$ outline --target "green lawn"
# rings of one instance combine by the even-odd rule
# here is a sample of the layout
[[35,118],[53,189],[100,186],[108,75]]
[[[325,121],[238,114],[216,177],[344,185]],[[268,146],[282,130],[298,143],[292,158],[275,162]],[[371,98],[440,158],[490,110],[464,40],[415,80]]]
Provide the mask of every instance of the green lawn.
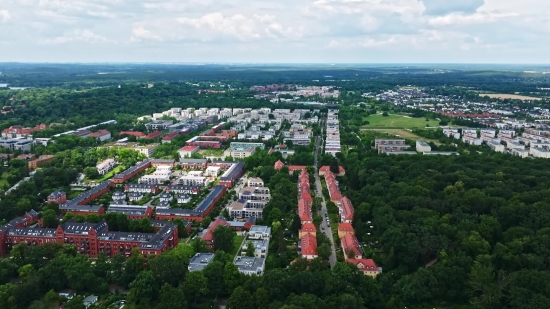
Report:
[[119,166],[121,165],[117,166],[113,169],[113,170],[106,174],[98,180],[99,182],[102,181],[109,179],[109,178],[114,177],[114,175],[119,173],[125,170],[126,168],[123,166]]
[[244,239],[244,237],[242,236],[236,235],[233,240],[234,242],[234,247],[232,251],[230,253],[232,257],[235,257],[239,251],[239,250]]
[[387,128],[401,129],[404,128],[424,128],[428,124],[430,127],[439,126],[439,121],[430,119],[430,121],[426,121],[425,118],[412,118],[408,116],[393,114],[389,114],[389,116],[385,117],[380,114],[376,114],[364,118],[367,122],[368,120],[369,124],[362,127],[366,129]]
[[8,174],[9,173],[4,172],[0,178],[0,187],[4,187],[3,186],[8,184],[7,180]]

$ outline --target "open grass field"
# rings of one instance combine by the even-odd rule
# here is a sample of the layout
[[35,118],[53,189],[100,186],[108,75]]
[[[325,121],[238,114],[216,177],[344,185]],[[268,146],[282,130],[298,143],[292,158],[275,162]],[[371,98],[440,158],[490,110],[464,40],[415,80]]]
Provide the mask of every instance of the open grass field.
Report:
[[233,249],[230,253],[232,257],[235,257],[239,251],[239,250],[244,239],[244,237],[242,236],[236,235],[233,239],[234,244],[234,248]]
[[369,125],[362,126],[365,129],[380,129],[389,128],[387,129],[425,128],[427,124],[431,127],[439,126],[439,121],[431,119],[430,121],[426,121],[425,118],[414,118],[407,116],[402,115],[390,114],[386,117],[382,116],[382,114],[375,114],[363,119],[369,122]]
[[403,129],[371,129],[373,130],[367,129],[362,129],[365,130],[375,131],[377,132],[395,135],[397,137],[403,138],[416,141],[417,140],[424,140],[428,142],[433,142],[437,145],[441,145],[441,143],[437,140],[427,139],[422,137],[415,134],[410,131]]
[[0,178],[0,187],[4,187],[3,186],[8,184],[7,179],[8,175],[9,174],[5,172],[3,173],[2,174]]
[[511,94],[479,94],[480,98],[481,97],[487,96],[491,98],[506,99],[526,100],[543,100],[540,98],[527,96]]

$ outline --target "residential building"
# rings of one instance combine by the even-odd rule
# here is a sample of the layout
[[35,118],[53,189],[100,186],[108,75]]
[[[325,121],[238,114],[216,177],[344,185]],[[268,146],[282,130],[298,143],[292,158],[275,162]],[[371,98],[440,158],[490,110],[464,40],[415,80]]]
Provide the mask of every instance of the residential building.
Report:
[[206,169],[207,167],[207,159],[186,159],[180,158],[180,164],[182,168],[187,169]]
[[233,163],[229,168],[220,178],[220,185],[222,185],[228,188],[234,187],[233,186],[236,180],[241,177],[244,172],[244,168],[245,166],[243,162],[236,162],[238,163]]
[[303,258],[305,258],[309,260],[318,257],[316,237],[310,233],[306,233],[305,235],[301,237],[300,241],[301,249],[301,254]]
[[66,194],[64,191],[60,190],[57,190],[53,192],[48,196],[48,203],[52,203],[63,204],[67,202],[67,199]]
[[23,127],[19,125],[11,126],[7,128],[2,131],[2,137],[7,138],[24,138],[31,137],[32,139],[32,134],[33,132],[43,130],[47,128],[48,127],[44,124],[40,124],[33,128],[23,128]]
[[137,202],[144,198],[144,197],[143,193],[139,192],[130,192],[128,195],[129,200],[135,202]]
[[180,185],[174,184],[170,184],[165,188],[166,192],[173,192],[177,194],[196,194],[200,192],[201,188],[201,187],[196,186]]
[[394,152],[398,152],[403,151],[409,148],[410,147],[406,144],[404,139],[375,139],[375,148],[377,148],[378,152],[379,153]]
[[426,142],[421,140],[417,140],[416,143],[416,151],[419,152],[430,152],[431,150],[431,146]]
[[251,156],[255,153],[256,149],[256,147],[249,146],[245,147],[239,147],[231,146],[231,147],[227,149],[224,153],[225,158],[226,157],[231,157],[235,159],[243,159]]
[[104,175],[106,174],[116,166],[116,163],[114,159],[109,158],[96,165],[97,170],[100,175]]
[[276,170],[280,170],[284,165],[285,164],[281,161],[279,160],[275,163],[274,168]]
[[95,138],[101,142],[107,140],[111,138],[111,133],[107,130],[100,130],[96,132],[89,135],[89,137]]
[[98,300],[98,296],[92,295],[91,296],[87,296],[83,301],[84,306],[86,309],[90,307],[91,305],[95,304]]
[[159,145],[158,143],[154,143],[152,144],[141,146],[135,146],[134,149],[135,150],[143,154],[147,157],[149,158],[152,154],[154,151]]
[[202,231],[200,238],[205,241],[207,245],[211,248],[213,248],[214,244],[214,238],[213,233],[218,227],[223,226],[229,227],[230,225],[224,218],[220,217],[218,217],[212,222],[210,224],[206,229]]
[[262,143],[257,143],[239,142],[231,142],[230,145],[230,147],[239,148],[248,148],[253,147],[258,149],[263,150],[265,149],[265,145]]
[[254,257],[259,258],[267,258],[269,242],[268,240],[245,240],[241,248],[240,253],[241,256],[246,256],[246,255],[248,248],[249,243],[251,243],[255,250],[254,251]]
[[115,184],[120,184],[125,182],[129,180],[138,174],[144,171],[148,168],[152,166],[151,161],[147,159],[141,162],[140,162],[124,171],[120,173],[115,175],[112,181]]
[[249,178],[248,179],[248,184],[247,182],[248,187],[264,187],[264,182],[261,178],[255,177],[251,177]]
[[265,240],[269,240],[271,236],[271,227],[266,226],[254,225],[250,228],[250,229],[248,233],[248,239],[256,240],[260,239]]
[[263,275],[265,268],[265,258],[245,257],[237,256],[234,262],[240,272],[246,275]]
[[160,190],[159,185],[157,184],[150,184],[142,183],[140,184],[125,184],[124,188],[126,192],[139,192],[145,194],[150,194],[148,193],[157,194]]
[[191,195],[187,194],[178,194],[177,196],[176,194],[177,203],[180,204],[185,204],[190,202],[191,200]]
[[[319,170],[319,176],[325,176],[326,171],[327,172],[331,172],[330,167],[331,166],[322,166]],[[345,169],[341,166],[338,167],[339,171],[338,174],[334,175],[337,176],[344,176],[345,174]]]
[[120,204],[122,205],[115,204],[111,204],[108,209],[106,213],[121,213],[125,215],[130,220],[140,220],[144,218],[150,218],[153,213],[153,208],[149,206],[128,205]]
[[218,177],[221,172],[221,167],[217,166],[209,166],[205,171],[205,176],[212,177]]
[[29,169],[33,170],[38,168],[49,162],[53,161],[56,158],[52,155],[43,155],[39,157],[40,158],[28,162],[28,165]]
[[148,131],[159,130],[165,130],[170,126],[172,125],[174,121],[172,120],[156,120],[152,122],[145,124],[146,127]]
[[341,247],[343,250],[343,252],[345,260],[350,259],[362,259],[362,251],[359,243],[357,239],[354,234],[349,233],[340,238],[341,242]]
[[382,272],[382,268],[377,266],[375,262],[371,259],[347,259],[346,262],[351,263],[357,266],[358,269],[365,275],[366,275],[370,276],[374,278],[375,277]]
[[341,238],[346,235],[349,234],[355,235],[354,234],[354,229],[351,223],[343,222],[338,225],[338,237]]
[[173,194],[167,193],[162,193],[159,198],[159,199],[161,202],[168,201],[166,202],[170,202],[175,198],[171,195]]
[[189,272],[198,271],[202,271],[206,266],[212,262],[214,258],[214,254],[212,253],[196,253],[191,259],[189,262],[188,269]]
[[200,149],[200,147],[196,146],[185,146],[178,150],[180,158],[186,158],[190,157],[194,154],[198,152]]
[[348,223],[352,223],[354,215],[354,208],[351,202],[348,198],[344,196],[344,197],[341,198],[337,204],[339,209],[339,213],[341,221],[342,222]]
[[303,224],[302,227],[299,232],[299,237],[300,239],[307,234],[311,234],[314,236],[316,236],[316,232],[317,232],[315,225],[312,223],[305,223],[307,224]]

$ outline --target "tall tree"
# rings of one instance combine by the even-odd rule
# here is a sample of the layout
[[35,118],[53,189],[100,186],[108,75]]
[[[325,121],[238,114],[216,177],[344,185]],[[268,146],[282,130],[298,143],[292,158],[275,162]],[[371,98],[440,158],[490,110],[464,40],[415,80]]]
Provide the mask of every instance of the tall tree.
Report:
[[228,253],[232,251],[235,245],[233,240],[236,235],[235,231],[229,227],[225,226],[219,226],[213,231],[213,236],[214,240],[213,247],[215,251],[222,250]]

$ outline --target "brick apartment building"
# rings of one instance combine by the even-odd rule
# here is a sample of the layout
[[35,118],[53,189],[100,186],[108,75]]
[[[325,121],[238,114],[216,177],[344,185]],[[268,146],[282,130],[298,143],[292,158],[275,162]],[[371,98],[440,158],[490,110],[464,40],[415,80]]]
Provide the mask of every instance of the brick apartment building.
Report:
[[29,169],[33,170],[38,168],[49,162],[53,161],[55,157],[52,155],[43,155],[39,157],[40,158],[28,162],[28,165]]

